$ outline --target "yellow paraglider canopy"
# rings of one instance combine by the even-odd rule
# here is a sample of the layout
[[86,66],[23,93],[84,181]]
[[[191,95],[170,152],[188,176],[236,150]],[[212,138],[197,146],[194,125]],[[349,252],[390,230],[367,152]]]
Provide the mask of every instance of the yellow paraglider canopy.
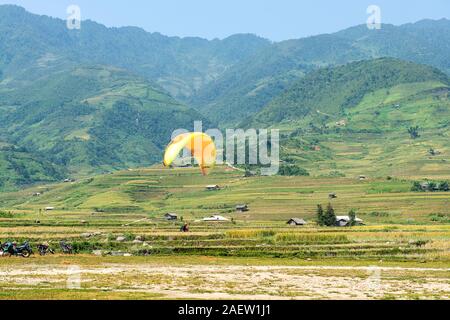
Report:
[[195,158],[201,170],[203,175],[207,175],[207,169],[214,167],[216,160],[216,147],[211,137],[204,133],[200,132],[196,132],[192,133],[187,133],[181,134],[174,138],[166,148],[163,162],[165,166],[170,166],[184,148],[190,151],[191,155]]

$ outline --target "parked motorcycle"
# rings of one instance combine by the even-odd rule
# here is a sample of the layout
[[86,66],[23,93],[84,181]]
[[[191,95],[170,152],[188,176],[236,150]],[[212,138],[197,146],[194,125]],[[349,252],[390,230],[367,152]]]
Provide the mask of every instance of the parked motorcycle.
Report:
[[49,247],[49,245],[45,243],[41,244],[39,244],[37,248],[38,248],[38,251],[41,256],[44,256],[49,253],[53,254],[55,253],[53,249]]
[[0,257],[5,255],[6,253],[5,251],[6,243],[1,243],[0,241]]
[[17,246],[16,243],[8,242],[3,245],[3,255],[8,254],[11,256],[21,256],[27,258],[33,253],[32,249],[29,243],[30,242],[26,242],[20,246]]

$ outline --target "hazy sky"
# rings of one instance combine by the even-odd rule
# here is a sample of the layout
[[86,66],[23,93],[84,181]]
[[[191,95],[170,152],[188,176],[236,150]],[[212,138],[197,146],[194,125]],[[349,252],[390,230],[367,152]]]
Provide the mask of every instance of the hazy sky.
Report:
[[210,39],[215,38],[223,38],[236,33],[254,33],[273,40],[283,40],[336,31],[354,25],[366,23],[368,16],[366,10],[369,5],[378,5],[381,9],[382,23],[404,24],[426,18],[439,19],[444,17],[450,19],[450,0],[289,0],[130,0],[0,0],[0,4],[16,4],[24,7],[29,11],[65,19],[68,5],[75,4],[81,8],[82,19],[90,19],[109,26],[137,26],[152,32],[160,32],[166,35],[187,36],[197,36]]

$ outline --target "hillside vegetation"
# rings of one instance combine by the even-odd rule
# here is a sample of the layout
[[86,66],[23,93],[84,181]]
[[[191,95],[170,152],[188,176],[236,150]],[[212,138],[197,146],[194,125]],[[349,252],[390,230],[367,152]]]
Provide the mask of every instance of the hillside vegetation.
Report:
[[64,170],[43,159],[29,153],[22,149],[15,148],[14,146],[0,146],[0,192],[12,190],[19,186],[22,188],[37,182],[43,183],[53,182],[63,178]]
[[[243,178],[241,172],[219,167],[207,178],[200,175],[198,168],[174,169],[152,168],[122,171],[75,182],[46,185],[11,193],[0,193],[0,238],[5,241],[29,242],[34,247],[45,241],[57,252],[53,255],[33,256],[25,262],[22,258],[0,258],[3,276],[0,280],[1,296],[8,299],[25,298],[55,299],[168,298],[242,298],[251,299],[259,297],[295,299],[309,298],[328,299],[332,297],[378,299],[444,299],[449,297],[448,283],[449,245],[450,234],[448,192],[411,192],[411,181],[376,179],[361,181],[355,178],[271,177],[257,177]],[[346,214],[352,207],[367,225],[351,227],[319,227],[315,222],[316,204],[332,202],[336,214]],[[67,266],[76,265],[84,275],[81,289],[67,289]],[[365,284],[372,278],[374,269],[379,270],[386,289],[375,291]],[[225,222],[202,222],[202,217],[219,214],[229,219]],[[73,254],[62,254],[58,244],[63,239],[73,246]],[[308,224],[304,226],[291,226],[286,223],[292,217],[304,218]],[[205,184],[218,183],[223,189],[213,192],[205,190]],[[235,212],[235,205],[243,203],[249,204],[249,212]],[[178,213],[178,221],[166,221],[163,215],[168,212]],[[180,226],[188,222],[190,232],[180,232]],[[338,197],[330,201],[328,193],[334,191]],[[56,206],[54,210],[41,210],[48,205]],[[313,292],[307,285],[315,283]],[[42,194],[38,197],[31,195],[37,191]],[[330,285],[330,278],[339,288]],[[355,287],[361,281],[364,287]]]
[[[82,220],[96,221],[106,219],[118,225],[121,220],[133,221],[148,217],[161,221],[166,212],[175,212],[186,221],[191,222],[214,214],[245,221],[269,221],[283,225],[292,217],[304,218],[311,222],[315,222],[317,204],[333,204],[337,214],[345,215],[352,209],[369,224],[391,223],[408,224],[433,223],[434,216],[441,214],[445,216],[449,215],[448,192],[417,192],[411,191],[414,181],[406,178],[368,178],[362,181],[355,177],[287,177],[281,176],[244,178],[241,172],[218,166],[210,175],[203,177],[197,168],[167,169],[156,166],[149,168],[120,171],[70,183],[51,184],[0,195],[0,208],[26,214],[23,218],[32,219],[39,210],[48,206],[56,207],[55,211],[47,213],[48,222],[53,224],[56,220],[77,223]],[[237,204],[249,204],[250,212],[236,213],[235,208]],[[206,191],[205,186],[210,184],[218,184],[223,189],[214,192]],[[446,177],[435,177],[437,181],[450,179],[450,174]],[[337,198],[330,200],[329,193],[336,193]],[[40,197],[33,197],[34,192],[42,192]]]
[[[194,120],[203,120],[203,128],[220,127],[282,128],[282,175],[338,176],[365,174],[404,176],[447,175],[449,100],[448,62],[450,25],[448,20],[426,20],[400,26],[383,25],[381,30],[369,30],[362,25],[335,33],[273,43],[254,35],[240,34],[221,40],[170,37],[133,27],[109,28],[91,21],[84,21],[81,30],[67,30],[64,20],[31,14],[18,6],[0,5],[0,141],[22,150],[23,168],[41,168],[33,174],[6,161],[0,175],[18,177],[2,183],[12,188],[41,181],[59,180],[61,171],[65,177],[78,177],[131,167],[146,166],[160,161],[162,151],[170,139],[173,130],[180,128],[192,129]],[[1,155],[5,160],[7,155],[3,149]],[[413,138],[409,132],[415,130]]]
[[384,24],[381,30],[368,30],[365,25],[353,27],[336,33],[272,43],[268,40],[249,34],[234,35],[222,40],[208,40],[190,37],[186,38],[169,37],[156,33],[150,33],[136,27],[109,28],[91,21],[84,21],[81,30],[67,30],[65,21],[29,13],[17,6],[3,5],[0,9],[1,52],[0,67],[8,81],[30,81],[46,73],[86,64],[110,65],[126,69],[157,83],[173,96],[198,108],[214,121],[229,125],[246,116],[258,111],[274,97],[289,87],[291,81],[298,79],[311,70],[330,65],[339,65],[358,60],[389,56],[434,66],[448,73],[450,69],[448,60],[450,25],[448,20],[423,20],[416,23],[397,26]]
[[6,140],[21,146],[70,171],[75,174],[95,172],[149,164],[159,161],[163,148],[170,138],[172,131],[178,128],[190,128],[194,121],[203,118],[197,112],[181,104],[149,82],[129,74],[125,71],[109,67],[95,66],[84,66],[51,74],[32,83],[26,83],[13,90],[0,86],[0,110],[3,121],[0,125]]
[[[325,68],[309,74],[267,105],[262,111],[242,122],[243,127],[270,127],[282,129],[282,158],[289,164],[296,164],[316,175],[335,176],[356,175],[397,176],[417,176],[448,175],[450,171],[450,163],[448,162],[450,105],[448,77],[436,69],[421,65],[388,58],[357,62],[334,68]],[[408,132],[412,128],[417,128],[418,136],[412,137]],[[429,153],[435,149],[440,151],[436,153]]]
[[[332,34],[275,42],[245,33],[220,40],[170,37],[133,27],[109,28],[91,21],[83,21],[81,30],[68,30],[63,20],[31,14],[16,6],[1,6],[0,11],[0,242],[30,243],[36,253],[26,261],[21,258],[0,258],[0,299],[153,299],[449,299],[450,225],[450,59],[450,22],[425,20],[400,26],[383,25],[381,30],[368,30],[365,24]],[[202,120],[204,128],[280,129],[280,161],[279,175],[263,176],[258,165],[216,165],[204,177],[197,166],[167,168],[159,163],[175,129],[192,130],[195,121]],[[71,288],[73,265],[83,277],[78,289]],[[56,251],[41,257],[36,248],[44,242]],[[266,143],[273,157],[275,144]],[[61,241],[73,246],[69,253]]]
[[[450,83],[448,76],[438,70],[426,66],[389,58],[357,62],[334,68],[323,68],[309,74],[294,84],[285,92],[271,102],[258,114],[254,118],[257,124],[269,126],[275,123],[299,119],[312,114],[316,115],[318,110],[323,114],[328,114],[332,117],[344,116],[348,109],[357,106],[366,95],[381,89],[388,89],[394,86],[406,83],[418,83],[433,81],[444,87]],[[374,108],[380,107],[378,103]],[[390,98],[394,100],[395,96]]]
[[217,77],[230,66],[255,53],[260,49],[270,45],[269,41],[256,36],[247,34],[237,35],[221,40],[209,40],[193,37],[189,38],[169,37],[156,32],[150,33],[136,27],[110,28],[92,21],[83,21],[81,30],[68,30],[64,20],[31,14],[21,7],[3,4],[0,8],[0,65],[5,77],[18,78],[24,82],[51,71],[74,67],[80,64],[94,64],[109,65],[129,70],[147,79],[158,83],[174,96],[185,97],[192,95],[196,90]]
[[223,125],[231,125],[242,118],[260,110],[274,97],[280,94],[290,86],[290,82],[300,79],[304,74],[322,67],[342,65],[353,61],[366,60],[383,57],[392,57],[433,66],[448,74],[450,70],[450,64],[447,58],[450,50],[450,20],[443,19],[438,21],[424,20],[416,23],[397,26],[383,24],[381,30],[370,30],[364,25],[353,27],[336,33],[278,42],[267,48],[263,48],[256,54],[226,70],[223,75],[207,85],[191,98],[191,103],[213,119]]

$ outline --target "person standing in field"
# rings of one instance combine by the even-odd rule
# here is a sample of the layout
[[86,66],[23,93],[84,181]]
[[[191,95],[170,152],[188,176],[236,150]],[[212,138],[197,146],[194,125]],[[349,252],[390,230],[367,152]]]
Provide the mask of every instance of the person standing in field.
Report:
[[180,229],[181,232],[189,232],[189,226],[186,222]]

